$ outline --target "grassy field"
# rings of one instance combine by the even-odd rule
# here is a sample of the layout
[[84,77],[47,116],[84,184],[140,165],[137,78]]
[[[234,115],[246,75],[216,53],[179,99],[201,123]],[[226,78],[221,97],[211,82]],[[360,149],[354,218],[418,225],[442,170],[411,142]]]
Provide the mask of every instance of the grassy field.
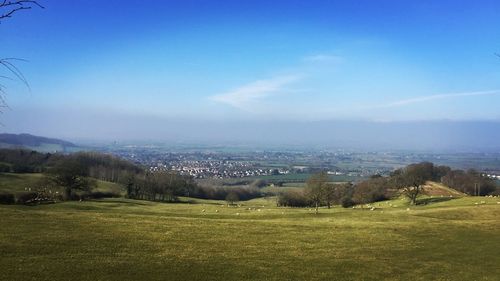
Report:
[[[25,187],[26,188],[34,187],[38,181],[42,178],[42,174],[38,173],[34,173],[32,174],[28,173],[24,174],[8,173],[0,173],[0,192],[7,192],[16,193],[25,191]],[[109,191],[121,194],[125,194],[124,193],[123,187],[117,184],[109,182],[97,180],[97,187],[94,191]]]
[[24,191],[24,188],[30,187],[37,183],[41,179],[42,175],[37,173],[33,174],[26,174],[4,173],[0,173],[0,192],[11,192],[16,193],[14,192]]
[[479,198],[465,197],[460,199],[442,198],[441,202],[407,209],[407,201],[399,199],[375,204],[376,209],[321,209],[318,216],[308,209],[276,208],[274,198],[260,199],[243,202],[240,207],[226,207],[222,201],[199,200],[192,204],[167,204],[121,199],[109,199],[101,201],[71,202],[37,206],[0,205],[1,224],[0,233],[0,269],[2,280],[500,280],[500,209],[499,198]]

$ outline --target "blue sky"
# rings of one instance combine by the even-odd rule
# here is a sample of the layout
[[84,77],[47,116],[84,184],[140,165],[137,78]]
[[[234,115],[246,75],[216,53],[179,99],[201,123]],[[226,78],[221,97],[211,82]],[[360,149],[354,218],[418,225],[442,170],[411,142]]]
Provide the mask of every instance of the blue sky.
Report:
[[[68,119],[68,110],[81,122],[105,131],[121,118],[158,118],[167,122],[228,121],[283,122],[356,121],[371,122],[500,121],[500,58],[493,54],[500,51],[500,1],[205,1],[45,1],[39,1],[47,8],[20,12],[14,17],[0,24],[1,43],[0,50],[1,57],[16,57],[29,60],[18,64],[29,81],[32,91],[16,82],[5,82],[8,87],[7,99],[11,108],[3,117],[6,131],[49,131],[52,135],[63,134],[71,125],[56,120]],[[48,112],[53,118],[45,122],[45,129],[40,122],[34,127],[33,120],[43,120]],[[116,116],[97,123],[91,116]],[[84,134],[93,135],[89,128]]]

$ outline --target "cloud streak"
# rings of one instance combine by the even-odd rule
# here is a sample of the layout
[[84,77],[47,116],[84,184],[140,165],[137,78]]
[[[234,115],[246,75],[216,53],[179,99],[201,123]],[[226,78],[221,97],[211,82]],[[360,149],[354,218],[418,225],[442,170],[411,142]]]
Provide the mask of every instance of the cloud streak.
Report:
[[397,107],[403,106],[430,101],[434,100],[445,99],[449,99],[461,97],[479,96],[494,95],[500,94],[500,90],[491,90],[487,91],[463,92],[459,93],[441,94],[436,95],[424,96],[407,99],[396,101],[374,107],[384,108]]
[[303,58],[303,61],[308,62],[318,63],[329,62],[337,62],[341,61],[341,57],[332,55],[320,54],[317,55],[307,56]]
[[286,76],[273,77],[272,79],[260,80],[244,85],[226,93],[221,94],[210,97],[211,100],[232,106],[240,109],[247,110],[258,101],[266,98],[272,95],[285,92],[290,92],[284,87],[302,79],[302,77],[298,75],[290,75]]

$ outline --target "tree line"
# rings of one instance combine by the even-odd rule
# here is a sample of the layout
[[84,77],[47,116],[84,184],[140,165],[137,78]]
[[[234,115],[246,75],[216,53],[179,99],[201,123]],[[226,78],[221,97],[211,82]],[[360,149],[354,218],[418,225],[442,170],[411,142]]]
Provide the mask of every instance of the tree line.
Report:
[[[128,198],[154,201],[173,202],[177,201],[179,196],[205,199],[224,200],[228,198],[233,202],[241,200],[247,200],[263,196],[259,189],[266,184],[261,181],[254,181],[247,187],[218,186],[210,184],[198,185],[191,176],[181,175],[173,171],[161,171],[151,172],[147,168],[111,155],[95,152],[80,152],[68,155],[57,153],[53,154],[19,149],[0,149],[0,167],[5,167],[1,172],[34,173],[42,173],[43,177],[30,190],[17,195],[19,202],[65,200],[79,200],[88,198],[121,196],[118,194],[95,191],[97,184],[97,180],[101,180],[116,183],[122,185]],[[14,195],[6,195],[9,202]],[[55,193],[56,190],[61,190],[61,192]]]
[[357,204],[366,204],[390,199],[397,195],[402,194],[408,198],[411,204],[417,204],[419,196],[425,192],[424,187],[427,181],[439,182],[451,188],[472,196],[496,195],[500,194],[500,190],[495,181],[474,170],[453,170],[447,166],[437,166],[429,162],[412,164],[394,171],[388,176],[375,175],[366,180],[356,183],[346,183],[340,184],[330,183],[328,174],[324,172],[314,174],[306,181],[306,187],[302,190],[291,190],[278,193],[277,206],[302,207],[314,207],[316,212],[321,205],[330,208],[331,204],[338,204],[344,207],[350,207]]

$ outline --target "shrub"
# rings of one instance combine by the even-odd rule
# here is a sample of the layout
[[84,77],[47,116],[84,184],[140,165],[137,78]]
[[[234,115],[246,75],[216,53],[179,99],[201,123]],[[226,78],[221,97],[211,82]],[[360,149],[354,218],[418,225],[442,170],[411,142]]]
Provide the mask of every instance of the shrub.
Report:
[[15,202],[15,198],[14,194],[10,193],[0,193],[0,204],[14,204]]
[[232,205],[239,201],[239,197],[237,193],[233,191],[232,191],[228,193],[225,199],[227,203]]
[[38,196],[36,192],[24,192],[18,194],[16,199],[18,204],[30,204],[35,202],[35,198]]
[[83,197],[87,199],[92,199],[111,198],[115,198],[120,197],[120,194],[116,193],[117,192],[105,191],[107,192],[99,191],[94,191],[96,192],[91,192],[84,195]]
[[346,208],[354,206],[355,204],[351,197],[350,196],[346,196],[341,199],[341,203],[342,207]]
[[306,196],[305,196],[303,192],[298,191],[294,191],[290,190],[292,191],[287,191],[280,194],[279,193],[278,199],[278,203],[277,201],[278,206],[293,207],[305,207],[310,206],[310,203]]
[[9,165],[2,163],[0,163],[0,172],[5,173],[11,172],[9,171],[11,170]]
[[225,200],[229,193],[235,193],[238,197],[240,201],[244,201],[252,199],[261,197],[262,195],[259,189],[250,187],[225,187],[203,186],[196,186],[189,196],[195,198],[207,199],[218,200]]
[[266,181],[262,179],[257,179],[253,181],[250,185],[251,187],[256,188],[262,188],[267,186],[268,185],[267,181]]
[[352,197],[353,201],[358,204],[364,204],[369,203],[386,200],[391,197],[391,193],[388,187],[388,179],[383,177],[373,177],[365,181],[361,182],[354,186]]
[[35,172],[35,168],[31,166],[23,164],[14,164],[12,167],[12,172],[17,173],[31,173]]

